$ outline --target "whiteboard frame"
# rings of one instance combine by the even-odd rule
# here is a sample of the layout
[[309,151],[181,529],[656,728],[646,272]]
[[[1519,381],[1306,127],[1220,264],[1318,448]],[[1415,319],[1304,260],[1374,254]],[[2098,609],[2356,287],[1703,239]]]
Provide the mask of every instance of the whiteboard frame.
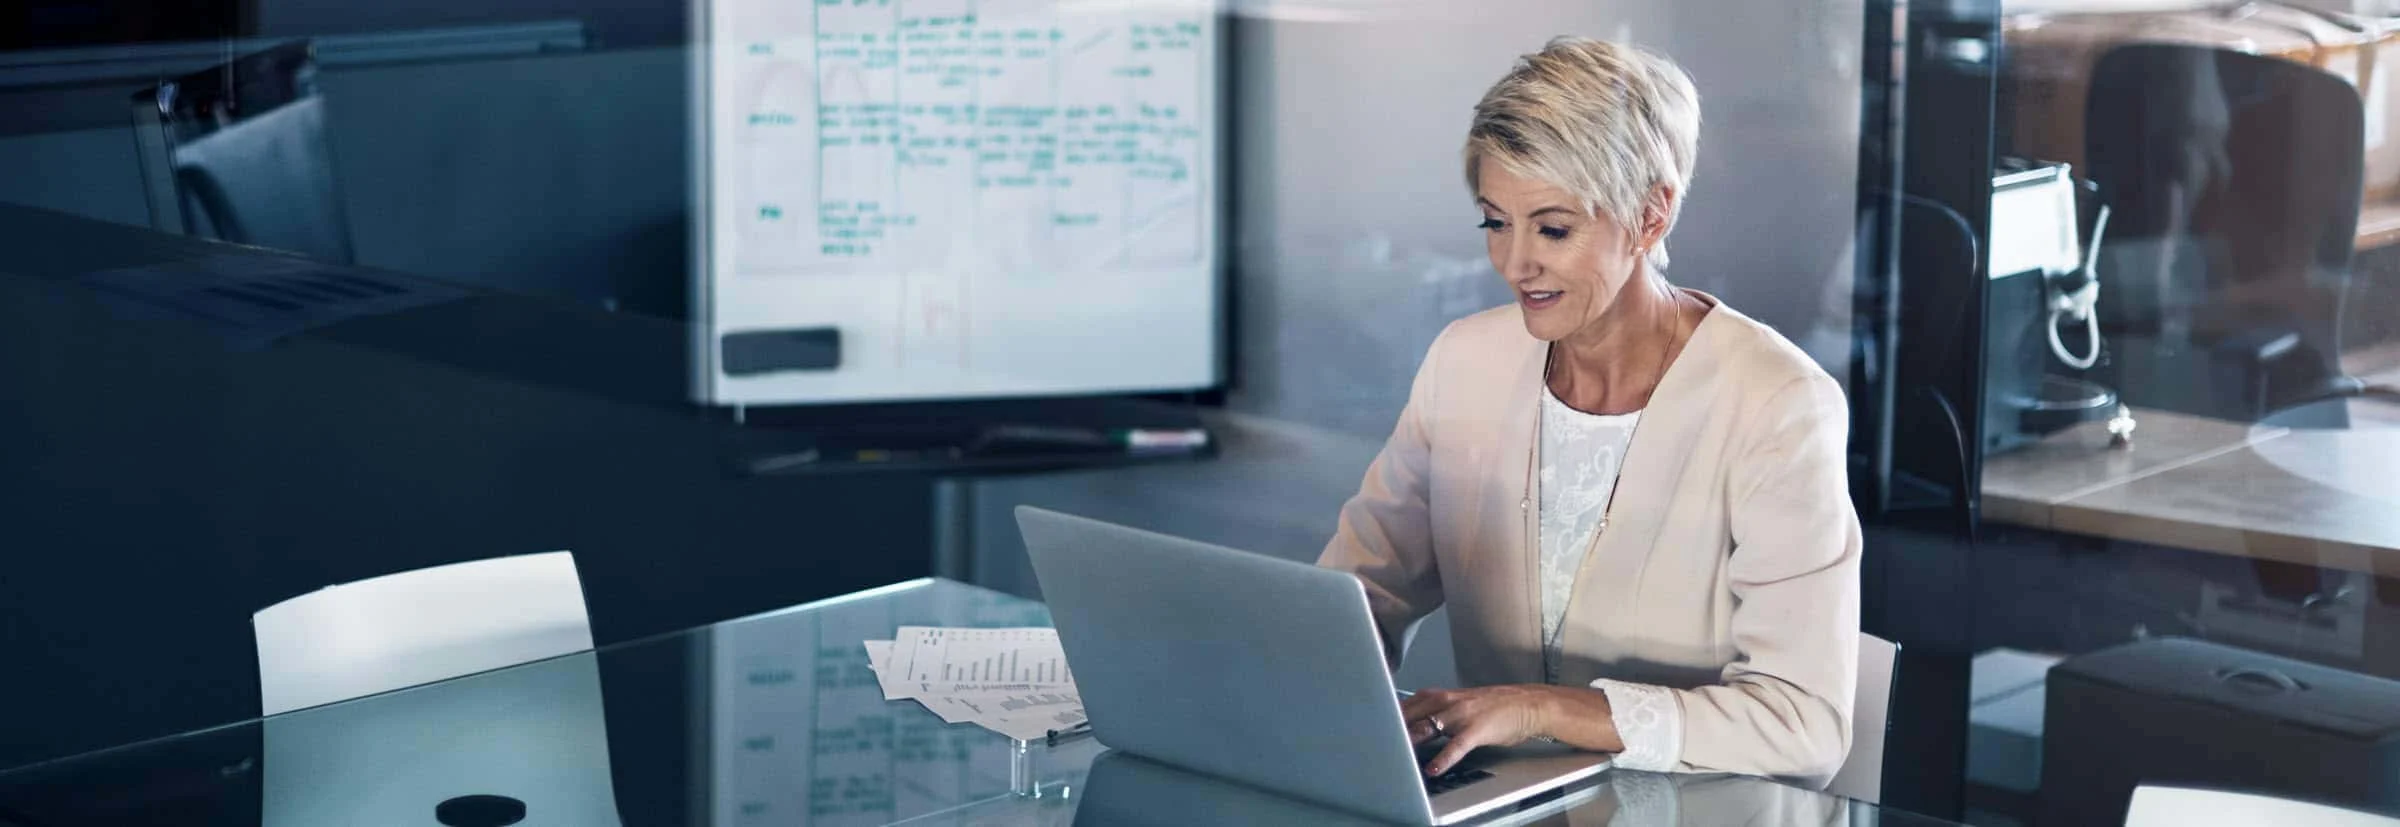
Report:
[[1020,392],[962,393],[932,396],[900,395],[856,396],[808,399],[734,400],[720,393],[723,363],[720,355],[713,236],[716,225],[712,155],[713,11],[718,0],[694,0],[689,6],[690,41],[686,163],[688,170],[690,211],[687,289],[690,312],[690,400],[704,407],[828,407],[845,405],[1217,393],[1230,387],[1234,357],[1230,326],[1236,299],[1232,275],[1232,187],[1236,178],[1231,168],[1235,94],[1231,43],[1241,27],[1224,0],[1207,0],[1213,41],[1205,51],[1207,87],[1202,95],[1214,109],[1203,154],[1209,162],[1209,197],[1201,207],[1210,229],[1200,248],[1209,284],[1208,328],[1209,378],[1200,385],[1168,384],[1122,387],[1095,387],[1048,393]]

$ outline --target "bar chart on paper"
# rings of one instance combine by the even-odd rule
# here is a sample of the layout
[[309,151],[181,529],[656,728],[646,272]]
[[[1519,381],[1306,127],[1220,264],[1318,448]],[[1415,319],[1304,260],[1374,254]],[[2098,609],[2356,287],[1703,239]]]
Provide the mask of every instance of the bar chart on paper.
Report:
[[[1204,388],[1217,380],[1217,24],[1211,0],[711,0],[703,62],[701,208],[695,211],[705,401],[726,403],[816,402]],[[772,337],[783,331],[832,346],[804,361],[727,360],[727,337]],[[1140,347],[1093,347],[1093,343],[1138,342]]]
[[1072,684],[1072,679],[1054,630],[1043,628],[1007,629],[911,628],[900,630],[903,637],[915,635],[910,662],[898,665],[908,681],[929,683]]
[[1053,673],[1065,671],[1055,662],[1047,660],[1031,665],[1021,663],[1017,652],[1004,655],[993,655],[965,664],[944,664],[941,680],[947,682],[976,682],[997,681],[1007,683],[1049,682]]

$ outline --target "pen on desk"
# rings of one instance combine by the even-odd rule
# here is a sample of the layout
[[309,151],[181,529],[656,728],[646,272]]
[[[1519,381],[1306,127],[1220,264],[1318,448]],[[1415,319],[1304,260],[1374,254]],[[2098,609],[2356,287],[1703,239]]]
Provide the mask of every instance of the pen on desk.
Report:
[[1130,450],[1197,450],[1207,446],[1209,434],[1205,429],[1130,429],[1117,432],[1112,435]]
[[820,456],[819,451],[813,447],[800,451],[758,458],[750,461],[749,466],[752,473],[773,473],[817,462]]
[[1052,450],[1118,450],[1138,453],[1196,451],[1208,446],[1209,434],[1205,429],[1154,428],[1102,429],[1079,427],[1024,425],[1004,425],[988,428],[976,438],[970,447],[971,453],[999,448],[1044,448]]
[[1088,721],[1077,724],[1064,729],[1056,729],[1048,730],[1046,736],[1046,745],[1055,746],[1063,742],[1091,734],[1091,727]]
[[851,454],[851,461],[859,463],[889,463],[936,460],[956,460],[962,455],[959,449],[952,447],[925,449],[878,449],[870,448],[858,449]]

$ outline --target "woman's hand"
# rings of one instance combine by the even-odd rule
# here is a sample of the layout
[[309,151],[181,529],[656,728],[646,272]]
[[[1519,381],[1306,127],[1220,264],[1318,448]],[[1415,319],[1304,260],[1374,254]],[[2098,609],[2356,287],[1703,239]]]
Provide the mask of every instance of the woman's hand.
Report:
[[1517,684],[1454,690],[1431,689],[1417,693],[1402,701],[1402,711],[1413,741],[1419,744],[1446,734],[1450,741],[1424,769],[1430,777],[1454,768],[1465,755],[1479,746],[1513,746],[1535,737],[1553,737],[1581,748],[1614,752],[1623,748],[1614,730],[1606,695],[1596,690],[1535,684]]

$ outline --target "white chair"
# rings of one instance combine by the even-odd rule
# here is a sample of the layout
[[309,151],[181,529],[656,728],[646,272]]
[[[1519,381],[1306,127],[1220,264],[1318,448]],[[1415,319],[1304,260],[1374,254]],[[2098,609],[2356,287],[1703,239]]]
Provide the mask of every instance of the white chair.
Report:
[[1872,804],[1880,803],[1889,704],[1898,645],[1861,632],[1858,644],[1857,679],[1851,725],[1851,748],[1843,764],[1826,789],[1828,793]]
[[254,615],[262,690],[262,823],[268,827],[312,827],[327,824],[432,824],[442,806],[495,795],[524,810],[521,825],[606,826],[617,822],[599,669],[572,554],[555,552],[446,565],[334,586],[277,604]]
[[268,607],[253,616],[259,664],[263,715],[272,715],[590,649],[593,639],[572,552],[561,551],[466,562],[405,572],[321,589]]
[[2319,804],[2252,794],[2182,787],[2142,785],[2134,790],[2124,827],[2214,827],[2218,825],[2275,825],[2279,827],[2400,827],[2400,819]]

